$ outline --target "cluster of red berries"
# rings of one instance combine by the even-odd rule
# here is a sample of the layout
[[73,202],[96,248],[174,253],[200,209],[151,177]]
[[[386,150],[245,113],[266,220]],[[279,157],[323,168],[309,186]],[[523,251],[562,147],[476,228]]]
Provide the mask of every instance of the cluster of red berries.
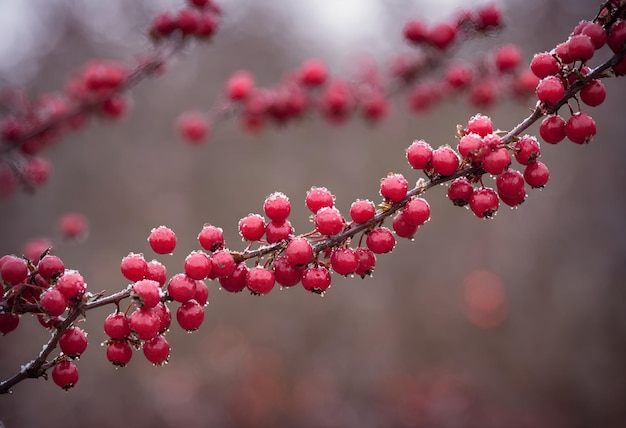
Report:
[[158,15],[154,18],[149,33],[154,41],[160,41],[178,33],[183,37],[195,37],[201,40],[210,38],[216,32],[219,22],[219,17],[221,14],[221,8],[211,0],[187,0],[188,7],[182,8],[176,13],[165,12]]

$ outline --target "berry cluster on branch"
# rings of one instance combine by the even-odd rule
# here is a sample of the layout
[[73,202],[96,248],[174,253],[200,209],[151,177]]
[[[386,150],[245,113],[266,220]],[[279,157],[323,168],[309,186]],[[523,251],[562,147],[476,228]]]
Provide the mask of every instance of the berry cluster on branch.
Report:
[[[287,288],[301,284],[305,290],[322,295],[329,289],[334,275],[367,277],[376,267],[377,256],[393,251],[397,238],[411,239],[430,218],[430,206],[423,196],[431,188],[448,182],[448,197],[455,206],[467,206],[478,218],[493,218],[502,203],[516,208],[527,198],[527,188],[542,188],[549,180],[549,170],[541,160],[540,140],[524,132],[537,121],[542,141],[553,145],[566,138],[577,144],[589,143],[596,133],[595,121],[582,108],[599,106],[607,95],[601,79],[626,73],[626,10],[619,1],[605,1],[595,19],[581,22],[566,41],[548,52],[536,54],[529,67],[536,80],[536,104],[531,114],[510,131],[499,130],[487,115],[477,114],[456,129],[457,147],[445,145],[434,148],[424,140],[415,140],[404,153],[410,166],[423,175],[412,189],[403,174],[389,173],[380,180],[380,201],[355,199],[346,215],[336,207],[334,194],[326,188],[312,187],[303,199],[311,214],[312,230],[297,233],[289,220],[292,209],[290,198],[278,191],[268,195],[261,209],[242,218],[237,225],[246,247],[240,251],[227,247],[221,227],[205,223],[197,237],[199,248],[186,255],[181,271],[169,277],[163,264],[157,260],[146,261],[143,254],[129,253],[121,262],[120,271],[129,284],[125,289],[110,295],[90,292],[79,271],[66,268],[63,261],[48,249],[36,257],[2,256],[0,265],[3,293],[0,303],[0,331],[5,334],[17,329],[22,315],[33,314],[53,334],[38,356],[0,385],[0,393],[9,392],[14,385],[28,378],[46,377],[49,369],[54,382],[65,390],[78,383],[78,370],[75,361],[87,348],[87,335],[76,323],[92,309],[111,304],[115,310],[104,320],[107,359],[118,367],[130,363],[134,349],[142,349],[147,360],[157,365],[167,362],[171,350],[166,337],[174,314],[180,328],[192,332],[201,326],[209,296],[207,281],[215,281],[227,292],[247,291],[264,296],[277,286]],[[151,35],[159,42],[179,31],[185,36],[204,36],[202,20],[220,13],[211,2],[196,0],[177,17],[162,15],[156,19]],[[90,65],[77,81],[87,84],[102,105],[101,90],[108,99],[129,84],[124,71],[116,66]],[[454,36],[454,26],[436,26],[429,30],[413,21],[404,28],[405,36],[413,42],[428,45],[428,49],[447,49]],[[170,254],[176,249],[177,235],[165,225],[152,229],[147,240],[156,255]],[[255,91],[250,74],[239,72],[225,85],[231,102],[250,101]],[[299,78],[311,87],[324,82],[326,70],[318,63],[308,63]],[[188,118],[178,122],[185,137],[197,142],[203,133],[197,122]],[[520,61],[509,47],[496,56],[501,71],[508,70]],[[610,57],[591,69],[589,62],[606,45],[611,52]],[[487,27],[500,21],[494,8],[482,13]],[[19,147],[27,147],[24,137],[16,137]],[[331,109],[333,119],[340,110]],[[64,120],[77,117],[65,114]],[[58,346],[60,353],[51,356]]]

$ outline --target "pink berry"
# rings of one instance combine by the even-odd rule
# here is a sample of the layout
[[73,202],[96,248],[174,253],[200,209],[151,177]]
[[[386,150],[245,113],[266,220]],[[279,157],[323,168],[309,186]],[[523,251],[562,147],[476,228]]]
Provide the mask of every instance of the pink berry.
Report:
[[490,4],[478,10],[477,15],[477,24],[480,29],[484,29],[492,27],[499,27],[502,19],[501,13],[499,9],[494,4]]
[[64,313],[67,307],[67,299],[64,294],[55,287],[53,287],[44,292],[41,297],[40,302],[42,309],[52,317],[59,316]]
[[25,260],[14,256],[8,256],[5,260],[0,268],[0,275],[5,283],[11,286],[19,284],[25,281],[28,275],[28,268]]
[[483,169],[488,173],[494,175],[498,175],[502,173],[511,163],[511,157],[508,150],[504,147],[500,147],[493,150],[487,154],[483,160],[482,165]]
[[318,266],[306,268],[302,274],[302,283],[305,290],[319,294],[323,294],[329,287],[331,283],[331,275],[329,271],[326,267],[320,265]]
[[270,270],[258,266],[253,268],[248,271],[246,281],[246,285],[252,294],[261,295],[269,293],[273,289],[275,282],[275,278],[274,273]]
[[120,312],[116,312],[108,315],[105,320],[104,325],[104,331],[110,338],[115,339],[124,339],[128,337],[131,332],[129,323],[128,319],[125,314]]
[[429,144],[422,140],[415,140],[409,147],[406,152],[406,156],[409,163],[413,169],[426,169],[431,161],[433,150]]
[[524,135],[515,143],[514,150],[514,156],[517,162],[523,165],[527,165],[535,161],[540,155],[540,147],[539,143],[535,137]]
[[521,63],[522,57],[521,53],[518,47],[514,45],[504,45],[497,49],[495,56],[495,64],[499,71],[504,72],[512,71]]
[[0,313],[0,332],[4,335],[14,330],[18,327],[20,318],[17,314],[9,313]]
[[163,286],[167,280],[167,274],[166,267],[161,263],[156,260],[152,260],[147,263],[147,270],[146,274],[145,279],[149,279],[158,282],[160,286]]
[[522,174],[518,171],[510,169],[499,175],[496,179],[496,186],[498,194],[507,197],[514,197],[520,194],[524,189],[524,179]]
[[325,64],[321,60],[317,59],[309,59],[303,63],[300,69],[300,80],[304,85],[311,86],[317,86],[322,85],[326,81],[327,77],[327,72]]
[[37,271],[45,280],[50,280],[59,276],[63,273],[65,269],[63,261],[59,257],[52,255],[48,254],[42,258],[39,262],[37,266]]
[[375,267],[376,263],[376,257],[372,250],[368,248],[360,247],[355,250],[358,261],[358,265],[355,273],[363,278],[368,275],[371,275]]
[[168,284],[167,289],[169,296],[174,300],[180,302],[184,302],[188,300],[192,299],[195,294],[195,289],[196,285],[195,280],[184,274],[175,274],[170,280]]
[[417,197],[412,197],[405,205],[402,211],[404,220],[411,225],[420,226],[430,219],[430,207],[428,203],[425,199]]
[[607,35],[603,27],[599,23],[587,21],[581,21],[574,31],[574,34],[583,34],[589,37],[593,44],[595,50],[600,49],[607,41]]
[[209,225],[205,225],[199,234],[197,238],[200,244],[205,250],[213,252],[222,249],[224,246],[224,239],[223,230],[218,227]]
[[145,309],[149,309],[155,307],[159,303],[161,299],[160,286],[158,282],[148,279],[144,279],[136,282],[132,287],[132,295],[136,300],[139,306]]
[[83,214],[75,212],[70,212],[63,215],[59,220],[59,229],[62,235],[66,239],[74,240],[81,238],[87,235],[87,219]]
[[320,234],[329,236],[338,234],[343,230],[345,222],[343,215],[334,207],[323,207],[315,214],[313,219],[316,229]]
[[228,97],[232,100],[236,101],[241,100],[247,98],[251,94],[254,89],[254,82],[250,73],[246,71],[238,71],[229,78],[226,85],[226,93]]
[[422,21],[414,20],[410,20],[404,25],[403,32],[405,39],[411,42],[416,43],[420,43],[428,41],[428,31],[426,25]]
[[184,141],[194,145],[199,144],[205,141],[210,132],[210,126],[205,114],[200,112],[190,111],[181,114],[176,121],[176,127],[180,136]]
[[210,276],[214,278],[222,278],[227,277],[233,274],[237,268],[234,257],[229,251],[225,250],[219,250],[214,253],[211,258],[212,264],[211,274]]
[[595,50],[594,45],[590,37],[584,34],[580,34],[571,36],[568,41],[568,55],[575,61],[585,61],[593,57]]
[[390,174],[381,180],[380,191],[381,196],[386,199],[394,203],[400,202],[405,197],[408,190],[408,181],[400,174]]
[[196,280],[200,280],[204,279],[208,277],[212,267],[212,263],[205,253],[201,251],[193,251],[185,258],[184,265],[184,270],[186,275],[191,278]]
[[301,267],[297,267],[289,262],[287,256],[277,256],[273,263],[273,269],[276,282],[284,287],[290,287],[297,284],[300,280],[304,269]]
[[583,102],[591,107],[595,107],[603,103],[606,97],[606,90],[604,84],[598,79],[592,80],[583,87],[580,92],[580,97]]
[[132,331],[136,333],[139,339],[144,340],[149,340],[153,338],[158,334],[160,325],[160,317],[151,309],[143,309],[141,308],[134,311],[129,318],[129,325]]
[[444,50],[450,46],[454,41],[456,37],[457,33],[457,27],[449,23],[441,23],[433,26],[428,33],[428,42],[440,49]]
[[265,233],[265,221],[261,215],[257,214],[249,214],[249,215],[241,219],[238,224],[240,234],[244,240],[253,242],[261,239]]
[[450,65],[446,71],[444,79],[451,87],[456,88],[463,88],[467,86],[472,81],[473,77],[473,72],[472,68],[468,65],[460,63]]
[[469,206],[476,216],[480,218],[492,218],[495,214],[499,206],[499,200],[495,190],[488,188],[482,188],[474,191],[470,199]]
[[566,123],[565,130],[566,136],[573,142],[577,144],[582,144],[590,142],[596,133],[596,124],[592,117],[584,113],[578,112],[571,116]]
[[129,363],[132,358],[132,348],[128,340],[112,340],[108,341],[106,351],[106,355],[108,360],[116,366],[120,367],[124,367]]
[[306,194],[305,204],[310,211],[315,214],[322,208],[327,207],[333,207],[335,198],[329,190],[323,187],[312,187]]
[[350,211],[350,215],[352,219],[355,223],[361,224],[366,222],[370,220],[374,217],[375,213],[375,207],[372,201],[359,199],[351,204]]
[[473,162],[479,163],[484,156],[482,149],[484,145],[482,137],[476,133],[469,133],[461,137],[458,145],[457,149],[463,158],[467,159]]
[[265,235],[268,243],[275,243],[287,239],[291,236],[293,232],[293,228],[289,220],[286,220],[278,222],[274,221],[269,222],[266,226]]
[[128,280],[133,281],[138,281],[142,279],[146,276],[148,268],[147,263],[144,258],[143,254],[130,253],[129,255],[124,257],[121,262],[120,268],[122,273]]
[[70,327],[63,333],[59,339],[59,345],[62,352],[72,358],[79,357],[86,350],[88,343],[86,333],[81,329],[77,327]]
[[482,137],[487,135],[493,133],[493,125],[491,119],[487,116],[481,114],[477,114],[469,119],[466,130],[466,133],[473,133],[477,134]]
[[551,144],[555,144],[561,141],[565,138],[566,134],[565,129],[566,123],[564,119],[560,116],[555,114],[547,116],[543,119],[540,125],[539,130],[541,136],[544,141]]
[[453,174],[458,169],[459,163],[459,158],[455,151],[448,146],[442,146],[437,149],[433,151],[433,155],[431,163],[434,171],[438,174],[442,176],[448,176]]
[[229,292],[239,292],[243,290],[246,286],[246,280],[248,272],[247,266],[243,263],[239,263],[231,275],[225,277],[221,277],[218,279],[220,284],[223,289]]
[[358,266],[358,260],[356,255],[354,249],[350,248],[338,248],[332,251],[330,259],[331,266],[335,272],[336,272],[340,275],[344,275],[345,276],[354,273]]
[[395,239],[393,235],[390,230],[385,227],[380,227],[371,231],[367,234],[366,243],[367,247],[375,254],[380,254],[390,252],[394,248],[395,244]]
[[564,64],[570,64],[575,61],[574,60],[569,54],[569,49],[568,42],[563,42],[556,46],[555,50],[554,48],[554,53],[559,57]]
[[65,270],[62,276],[57,281],[56,287],[68,300],[81,297],[85,293],[86,289],[86,284],[82,276],[78,271],[72,270]]
[[73,387],[78,382],[79,378],[78,370],[75,364],[69,360],[63,359],[52,368],[52,378],[55,384],[64,389],[67,390]]
[[176,246],[177,240],[175,233],[172,230],[165,226],[160,226],[152,230],[149,236],[148,241],[153,251],[158,254],[171,254],[174,250]]
[[145,358],[153,364],[157,365],[161,365],[167,362],[170,352],[170,346],[164,336],[159,335],[148,341],[144,342],[142,348]]
[[540,81],[538,85],[536,90],[538,99],[542,102],[552,104],[554,104],[561,100],[565,93],[565,89],[562,82],[560,78],[555,76],[548,76]]
[[274,192],[266,198],[263,207],[265,215],[271,220],[277,222],[281,222],[285,221],[291,212],[291,208],[289,200],[287,196],[280,192]]
[[309,240],[303,237],[296,237],[290,241],[286,248],[284,253],[289,264],[296,267],[305,265],[309,263],[313,257],[313,250]]
[[35,186],[40,186],[44,184],[49,179],[51,172],[52,168],[50,164],[46,159],[39,157],[34,156],[28,159],[24,172],[24,177],[28,183],[30,183]]
[[453,202],[455,206],[464,206],[468,204],[472,195],[474,191],[473,187],[469,181],[464,177],[458,177],[450,183],[447,194],[448,198]]
[[527,184],[533,188],[540,188],[545,186],[549,179],[549,171],[546,165],[539,161],[537,161],[526,166],[523,175],[525,180]]

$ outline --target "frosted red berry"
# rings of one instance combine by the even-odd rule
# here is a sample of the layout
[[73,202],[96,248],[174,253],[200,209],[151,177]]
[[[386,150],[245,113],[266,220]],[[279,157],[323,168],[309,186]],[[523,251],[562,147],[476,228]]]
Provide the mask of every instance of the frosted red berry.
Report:
[[408,189],[408,182],[403,175],[399,174],[390,174],[381,180],[380,189],[380,193],[382,197],[394,203],[400,202],[406,196]]
[[146,276],[148,268],[147,263],[144,258],[143,254],[130,253],[130,254],[124,257],[121,262],[120,267],[122,273],[128,280],[133,281],[138,281],[142,279]]
[[479,28],[484,29],[492,27],[499,27],[502,19],[501,13],[499,9],[494,4],[490,4],[478,10],[477,15],[477,24]]
[[247,98],[251,94],[254,89],[254,82],[250,73],[246,71],[238,71],[229,78],[226,84],[226,93],[229,99],[237,101]]
[[58,226],[62,236],[66,239],[74,240],[86,236],[88,227],[87,226],[87,219],[83,214],[75,212],[68,212],[59,219]]
[[240,234],[244,240],[251,241],[257,241],[261,239],[265,233],[265,221],[261,215],[257,214],[249,214],[249,215],[241,219],[238,224]]
[[434,25],[428,32],[427,38],[429,43],[433,45],[442,50],[444,50],[450,46],[454,41],[456,37],[457,33],[457,28],[453,24],[447,23],[440,23]]
[[498,175],[502,173],[511,163],[511,157],[509,152],[506,148],[502,147],[498,147],[485,155],[482,164],[482,168],[488,173],[494,175]]
[[453,202],[455,206],[464,206],[468,204],[473,193],[474,189],[470,182],[464,177],[458,177],[450,183],[447,194],[448,198]]
[[513,196],[509,196],[498,193],[498,195],[501,201],[505,204],[511,207],[515,207],[519,205],[525,201],[526,196],[526,192],[524,188],[522,188],[522,189],[518,194]]
[[138,338],[142,340],[150,340],[158,334],[160,325],[160,320],[157,314],[151,309],[143,309],[141,308],[134,311],[129,317],[129,325],[132,331],[137,334]]
[[178,308],[176,312],[176,319],[180,327],[188,332],[197,330],[201,325],[204,320],[204,307],[194,300],[189,300],[189,301],[182,303]]
[[482,137],[487,135],[493,133],[493,124],[491,119],[487,116],[481,114],[477,114],[470,118],[467,124],[466,133],[473,133],[477,134]]
[[170,326],[172,317],[171,312],[168,306],[164,303],[160,301],[153,309],[154,312],[158,317],[160,321],[159,325],[158,334],[162,334],[168,330]]
[[313,256],[313,250],[309,240],[303,237],[296,237],[290,241],[286,248],[284,253],[286,258],[290,265],[295,266],[303,266],[310,262]]
[[565,89],[562,81],[559,77],[553,76],[548,76],[540,81],[538,85],[536,90],[538,99],[542,102],[553,104],[557,103],[563,97],[565,93]]
[[63,273],[65,269],[63,261],[59,257],[52,255],[48,254],[42,258],[39,262],[37,266],[37,271],[45,280],[50,280],[59,276]]
[[289,199],[286,195],[281,192],[274,192],[265,199],[263,207],[265,215],[271,220],[277,222],[281,222],[287,219],[291,211],[291,207]]
[[57,282],[56,287],[68,300],[80,297],[85,293],[86,289],[86,284],[83,277],[78,271],[72,270],[65,270],[62,276],[60,276]]
[[111,340],[107,342],[106,351],[106,356],[108,360],[116,366],[120,367],[124,367],[129,363],[132,358],[132,348],[128,340]]
[[340,275],[348,275],[354,273],[358,266],[358,260],[356,255],[354,249],[350,248],[337,248],[333,250],[330,259],[331,266],[334,271]]
[[19,324],[20,318],[17,314],[9,313],[0,313],[0,332],[4,335],[16,329]]
[[404,214],[400,211],[394,218],[392,222],[392,228],[398,237],[412,239],[417,231],[419,226],[412,224],[407,222]]
[[355,273],[363,278],[368,275],[371,275],[375,267],[376,263],[376,257],[374,253],[368,248],[360,247],[355,250],[356,257],[357,255],[358,265]]
[[306,193],[305,203],[308,209],[314,214],[318,212],[321,208],[326,207],[333,207],[335,198],[329,190],[323,187],[313,187]]
[[192,111],[181,113],[176,122],[176,128],[179,135],[184,141],[194,145],[199,144],[206,140],[210,132],[210,127],[206,115],[200,112]]
[[154,338],[148,341],[144,342],[142,348],[144,355],[148,361],[150,361],[152,364],[159,365],[166,363],[170,353],[170,345],[163,335],[159,335]]
[[318,232],[323,235],[334,235],[340,233],[343,229],[345,222],[343,215],[334,207],[322,207],[314,216],[313,221]]
[[611,27],[607,39],[607,43],[611,50],[615,53],[617,53],[623,49],[626,45],[626,21],[619,19]]
[[55,287],[49,289],[44,293],[42,295],[40,301],[40,305],[44,311],[53,317],[58,316],[64,313],[67,307],[67,298]]
[[180,302],[184,302],[188,300],[192,299],[195,293],[195,280],[188,276],[184,274],[177,274],[172,277],[168,283],[167,288],[168,293],[171,298],[176,301]]
[[417,197],[412,197],[405,205],[402,211],[405,221],[412,225],[419,226],[423,224],[430,219],[430,207],[428,203],[425,199]]
[[526,166],[523,175],[525,180],[527,184],[533,188],[540,188],[545,186],[549,179],[549,171],[546,165],[539,161],[537,161]]
[[327,72],[325,64],[321,60],[317,59],[309,59],[303,63],[300,69],[300,80],[304,85],[311,86],[318,86],[322,84],[326,81],[327,77]]
[[193,251],[185,258],[184,265],[184,271],[187,276],[193,279],[197,280],[201,280],[208,277],[212,267],[212,263],[208,256],[204,252],[200,251]]
[[267,242],[271,244],[287,239],[291,236],[293,232],[293,228],[289,220],[285,220],[283,221],[272,221],[267,224],[265,232]]
[[225,250],[219,250],[214,253],[211,258],[212,263],[212,267],[210,276],[213,278],[221,278],[226,277],[232,275],[236,268],[237,267],[233,255],[229,251]]
[[148,238],[149,244],[153,251],[158,254],[171,254],[174,250],[176,246],[177,241],[176,234],[169,228],[165,226],[160,226],[152,230]]
[[480,162],[484,156],[482,149],[484,145],[482,137],[476,133],[469,133],[461,137],[457,149],[462,157],[469,160],[473,162]]
[[569,51],[568,42],[564,42],[562,43],[561,43],[555,47],[554,52],[560,59],[564,64],[571,64],[575,60],[569,55]]
[[604,85],[599,79],[594,79],[589,82],[581,89],[580,93],[580,97],[583,102],[591,107],[595,107],[603,103],[606,97],[606,90]]
[[470,199],[469,206],[476,216],[480,218],[492,218],[495,214],[499,206],[499,200],[495,190],[488,188],[482,188],[474,191]]
[[317,266],[306,268],[302,274],[302,284],[305,290],[319,294],[323,294],[327,290],[331,283],[331,276],[330,271],[325,267],[321,265]]
[[375,213],[375,207],[372,201],[359,199],[351,204],[350,211],[350,216],[355,223],[361,224],[366,222],[370,220],[374,217]]
[[496,179],[496,186],[498,194],[501,195],[512,198],[520,194],[524,189],[524,179],[522,174],[516,170],[510,169],[499,175]]
[[137,301],[139,306],[145,309],[149,309],[155,307],[160,302],[161,296],[159,283],[153,280],[145,279],[136,282],[132,287],[132,296]]
[[540,125],[539,130],[541,136],[544,141],[551,144],[555,144],[561,141],[565,138],[566,134],[565,129],[566,123],[564,119],[558,115],[554,114],[548,116],[543,119]]
[[282,255],[276,257],[273,263],[273,269],[276,282],[284,287],[290,287],[297,284],[301,279],[303,268],[294,265],[289,262],[286,256]]
[[396,242],[394,237],[390,230],[385,227],[380,227],[371,231],[367,234],[366,241],[366,245],[373,253],[378,254],[386,253],[391,251],[394,247]]
[[79,378],[78,370],[75,364],[69,360],[63,359],[52,368],[52,378],[55,384],[64,389],[67,390],[73,387],[78,382]]
[[0,275],[5,283],[12,286],[21,283],[26,280],[28,273],[28,268],[25,260],[14,256],[8,256],[4,261],[0,269]]
[[88,343],[86,333],[81,329],[77,327],[70,327],[63,333],[59,339],[59,345],[62,352],[66,355],[73,358],[78,357],[86,350]]
[[540,145],[536,138],[528,135],[524,135],[515,143],[514,150],[514,156],[517,162],[523,165],[527,165],[535,161],[540,155]]
[[128,318],[125,314],[120,312],[116,312],[108,315],[104,322],[104,331],[110,338],[115,339],[124,339],[128,337],[131,332],[129,323]]
[[197,301],[200,305],[205,306],[208,302],[209,290],[206,284],[203,280],[196,280],[196,290],[194,295],[193,300]]
[[199,234],[197,238],[200,244],[205,250],[213,252],[222,249],[224,246],[224,239],[223,230],[218,227],[210,225],[205,225]]
[[581,21],[577,26],[574,31],[574,35],[581,34],[588,36],[591,40],[595,50],[600,49],[607,41],[607,35],[603,27],[599,23],[588,21]]
[[494,81],[483,79],[476,82],[470,87],[469,94],[469,100],[470,104],[477,108],[488,108],[492,106],[496,100],[498,96],[497,88]]
[[432,148],[429,144],[422,140],[415,140],[409,147],[406,152],[406,156],[408,161],[412,168],[417,169],[426,169],[431,161],[433,152]]
[[595,51],[595,47],[593,42],[591,38],[584,34],[578,34],[570,37],[568,41],[568,55],[575,61],[585,61],[593,57]]
[[506,72],[514,70],[521,63],[522,57],[521,53],[518,47],[514,45],[509,45],[502,46],[496,50],[495,55],[495,63],[498,70],[502,72]]
[[590,116],[584,113],[578,112],[571,116],[566,123],[565,130],[566,135],[573,143],[581,144],[588,143],[596,135],[596,125],[594,119]]
[[473,71],[471,67],[467,65],[460,63],[450,65],[446,71],[444,78],[447,84],[454,88],[463,88],[467,86],[472,80],[473,76]]
[[220,284],[223,289],[229,292],[239,292],[246,288],[246,280],[248,272],[247,266],[243,263],[239,263],[231,275],[225,277],[221,277],[218,279]]
[[156,260],[152,260],[147,263],[147,271],[144,279],[150,279],[158,282],[160,286],[163,286],[167,280],[167,271],[165,266],[161,263]]
[[270,292],[273,288],[275,284],[275,277],[272,271],[259,266],[257,266],[250,269],[247,274],[246,281],[246,285],[252,294],[262,295]]
[[433,156],[431,162],[432,167],[434,171],[438,174],[442,176],[448,176],[453,174],[458,168],[460,162],[458,156],[455,151],[451,148],[447,146],[442,146],[437,149],[433,151]]

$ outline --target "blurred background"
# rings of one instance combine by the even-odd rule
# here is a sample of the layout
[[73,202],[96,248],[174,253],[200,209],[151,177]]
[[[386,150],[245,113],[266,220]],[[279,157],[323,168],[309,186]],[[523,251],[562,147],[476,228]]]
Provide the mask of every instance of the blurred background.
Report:
[[[116,369],[105,360],[102,323],[112,307],[92,311],[82,325],[89,333],[90,345],[78,364],[81,381],[67,393],[43,379],[20,382],[11,395],[0,396],[0,419],[6,427],[261,427],[621,427],[626,426],[626,245],[624,219],[626,85],[623,80],[607,79],[608,101],[591,112],[599,130],[591,145],[542,145],[542,157],[552,176],[546,189],[532,191],[520,210],[503,207],[493,221],[480,221],[469,211],[452,206],[441,187],[427,193],[433,219],[419,230],[413,243],[402,239],[391,254],[380,256],[373,278],[334,279],[331,289],[321,298],[297,287],[260,297],[227,293],[212,282],[203,328],[189,335],[174,325],[167,336],[173,350],[168,366],[154,367],[137,351],[128,367]],[[410,17],[436,22],[453,16],[460,6],[480,7],[484,2],[396,0],[301,0],[222,0],[223,23],[212,44],[191,46],[171,64],[164,76],[142,82],[133,92],[133,110],[116,123],[96,122],[44,152],[54,167],[50,181],[35,195],[19,194],[0,202],[0,253],[19,253],[27,240],[45,235],[57,241],[56,220],[67,211],[79,211],[89,218],[90,238],[79,244],[59,243],[56,251],[69,267],[79,269],[93,291],[117,292],[128,284],[119,271],[120,259],[132,251],[155,257],[146,241],[150,229],[163,223],[178,233],[178,248],[172,256],[160,256],[170,275],[181,271],[185,254],[198,247],[196,237],[204,222],[223,227],[229,248],[243,250],[236,222],[250,212],[262,212],[263,201],[273,190],[287,193],[293,204],[291,220],[298,233],[311,230],[303,199],[310,186],[328,186],[344,214],[356,198],[378,199],[378,181],[390,171],[405,174],[411,182],[419,177],[405,162],[404,149],[417,137],[436,145],[455,142],[456,127],[478,111],[459,98],[419,116],[410,112],[400,97],[386,121],[374,127],[355,117],[342,126],[331,126],[317,117],[250,136],[235,120],[222,124],[207,144],[195,148],[182,143],[174,131],[175,118],[184,110],[209,108],[232,72],[247,68],[260,85],[270,85],[311,56],[326,61],[334,75],[350,75],[358,58],[368,54],[383,66],[394,54],[412,49],[402,40],[401,27]],[[22,86],[30,96],[62,87],[69,74],[93,57],[130,61],[149,47],[145,31],[156,12],[181,6],[178,1],[3,0],[0,4],[0,86]],[[495,38],[471,41],[458,54],[470,59],[503,42],[521,46],[525,61],[563,41],[580,20],[594,18],[599,0],[501,0],[507,27]],[[19,329],[0,340],[0,378],[7,378],[37,354],[49,336],[33,318],[23,317]],[[499,129],[510,129],[524,117],[534,103],[504,102],[487,111]]]

